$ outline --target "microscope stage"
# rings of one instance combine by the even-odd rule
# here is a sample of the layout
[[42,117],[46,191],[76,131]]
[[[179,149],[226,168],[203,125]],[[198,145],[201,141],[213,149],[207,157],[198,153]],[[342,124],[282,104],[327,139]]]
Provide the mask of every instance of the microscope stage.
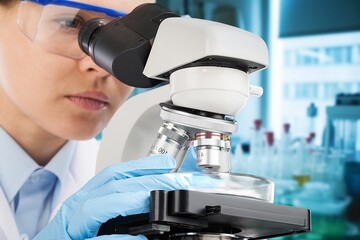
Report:
[[310,231],[310,210],[274,204],[254,199],[232,195],[226,195],[185,190],[165,191],[161,190],[151,191],[150,202],[150,213],[124,217],[120,216],[110,220],[101,227],[99,231],[99,235],[112,234],[141,234],[146,236],[150,239],[166,239],[174,234],[183,233],[229,234],[234,236],[234,238],[261,239],[306,232]]

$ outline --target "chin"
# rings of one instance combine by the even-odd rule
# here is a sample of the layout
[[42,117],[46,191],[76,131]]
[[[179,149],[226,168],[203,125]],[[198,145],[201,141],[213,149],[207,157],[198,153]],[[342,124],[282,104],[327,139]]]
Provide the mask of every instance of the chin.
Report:
[[96,137],[98,135],[96,134],[86,135],[82,134],[84,135],[75,135],[67,139],[73,140],[77,140],[80,141],[89,140]]
[[97,127],[91,126],[86,127],[86,126],[87,125],[76,128],[73,127],[72,129],[67,128],[67,129],[63,131],[58,131],[60,132],[58,135],[65,139],[74,140],[88,140],[95,137],[100,133],[103,128],[104,127],[95,126]]
[[96,137],[100,132],[100,129],[99,131],[85,132],[78,133],[73,135],[74,136],[70,139],[77,140],[88,140]]

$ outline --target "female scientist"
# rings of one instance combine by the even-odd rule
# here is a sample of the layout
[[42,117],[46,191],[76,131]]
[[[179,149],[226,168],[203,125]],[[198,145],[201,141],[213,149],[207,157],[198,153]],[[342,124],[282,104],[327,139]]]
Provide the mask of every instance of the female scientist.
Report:
[[188,187],[188,181],[179,177],[169,177],[161,174],[169,171],[175,166],[174,160],[166,156],[155,156],[119,164],[109,167],[88,181],[94,175],[98,144],[93,138],[104,128],[120,105],[128,98],[133,88],[125,85],[100,68],[87,56],[83,54],[78,46],[77,39],[79,28],[88,20],[97,17],[112,19],[123,15],[140,4],[152,0],[81,0],[77,1],[65,0],[0,0],[0,240],[37,239],[144,239],[144,236],[119,235],[96,237],[97,231],[102,223],[119,215],[130,215],[148,211],[148,202],[149,192],[154,189],[168,190]]

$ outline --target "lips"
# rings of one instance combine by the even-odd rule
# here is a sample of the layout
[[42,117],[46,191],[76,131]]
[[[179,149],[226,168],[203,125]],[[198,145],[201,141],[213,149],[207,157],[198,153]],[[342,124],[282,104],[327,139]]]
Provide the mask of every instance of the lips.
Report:
[[86,110],[93,111],[98,111],[108,106],[110,99],[107,95],[102,92],[96,91],[87,91],[89,92],[85,92],[67,96],[67,98],[78,106]]

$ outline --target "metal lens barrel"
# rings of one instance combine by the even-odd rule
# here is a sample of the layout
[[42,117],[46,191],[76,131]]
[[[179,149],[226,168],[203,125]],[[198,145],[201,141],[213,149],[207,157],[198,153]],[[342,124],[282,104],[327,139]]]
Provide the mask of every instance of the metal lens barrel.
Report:
[[166,121],[160,129],[159,129],[157,138],[152,146],[150,150],[149,155],[158,154],[167,154],[175,158],[179,152],[186,144],[189,139],[189,137],[186,131],[180,128],[175,126],[171,123],[167,122]]
[[229,136],[218,133],[200,133],[195,135],[194,146],[197,153],[197,167],[211,171],[226,172],[230,171],[230,145]]

